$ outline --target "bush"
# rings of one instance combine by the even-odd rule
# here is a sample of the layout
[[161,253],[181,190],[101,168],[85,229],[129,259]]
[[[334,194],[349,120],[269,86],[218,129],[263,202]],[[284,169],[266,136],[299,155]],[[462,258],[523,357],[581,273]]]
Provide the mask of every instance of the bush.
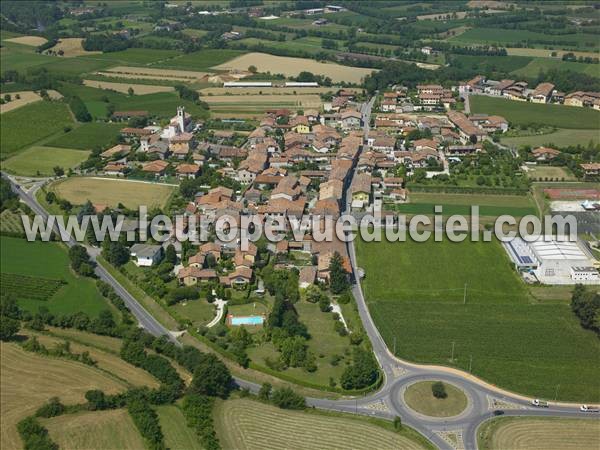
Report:
[[431,388],[433,396],[438,399],[443,399],[447,397],[447,394],[444,383],[438,381],[433,384]]
[[23,442],[23,446],[25,450],[58,450],[58,445],[52,441],[48,434],[47,429],[42,426],[34,417],[29,417],[18,423],[17,428]]
[[36,416],[41,417],[48,418],[57,416],[62,415],[65,409],[64,405],[60,403],[59,399],[56,397],[52,397],[48,403],[39,408],[36,412]]
[[208,450],[216,450],[220,448],[219,442],[214,429],[212,414],[212,410],[214,402],[212,398],[205,396],[194,394],[190,394],[185,397],[182,404],[182,409],[188,426],[194,428],[201,441],[202,446]]
[[164,436],[161,429],[157,413],[151,407],[147,400],[140,395],[129,400],[127,406],[128,411],[141,435],[142,435],[149,445],[152,450],[160,450],[165,449]]
[[283,409],[304,409],[306,406],[305,398],[300,395],[296,393],[290,388],[284,387],[274,391],[271,397],[272,402],[277,406]]

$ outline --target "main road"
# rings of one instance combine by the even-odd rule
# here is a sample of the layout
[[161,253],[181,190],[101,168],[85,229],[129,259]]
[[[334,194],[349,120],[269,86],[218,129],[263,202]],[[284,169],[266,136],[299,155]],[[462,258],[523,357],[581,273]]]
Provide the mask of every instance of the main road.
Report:
[[[373,352],[381,368],[383,379],[382,387],[376,392],[362,397],[334,400],[307,397],[307,404],[317,408],[359,414],[388,419],[400,416],[404,424],[411,426],[428,438],[440,449],[477,449],[477,429],[481,423],[494,417],[496,411],[502,411],[503,415],[521,416],[590,417],[590,413],[580,412],[578,405],[551,403],[550,407],[541,409],[532,407],[530,398],[502,390],[479,379],[468,373],[455,369],[439,366],[418,365],[399,359],[389,351],[370,315],[362,290],[358,269],[354,242],[348,242],[347,248],[355,278],[352,290],[363,325],[372,345]],[[408,407],[403,398],[404,390],[413,383],[428,380],[440,380],[451,384],[462,390],[468,398],[468,407],[457,416],[446,418],[434,418],[422,415]],[[97,263],[95,271],[98,277],[112,286],[134,315],[142,327],[155,336],[166,335],[179,345],[173,334],[159,322],[101,265]],[[2,176],[10,180],[14,192],[37,214],[47,219],[49,215],[36,199],[35,193],[47,180],[33,181],[29,189],[22,188],[15,179],[2,172]],[[365,140],[369,132],[371,110],[374,102],[373,98],[360,105]],[[256,392],[261,386],[236,377],[237,384]],[[351,199],[344,194],[344,201],[346,212],[350,210],[349,206]],[[72,239],[65,244],[72,246],[77,243]],[[95,252],[90,252],[90,256],[95,260]],[[355,174],[353,169],[350,179]]]

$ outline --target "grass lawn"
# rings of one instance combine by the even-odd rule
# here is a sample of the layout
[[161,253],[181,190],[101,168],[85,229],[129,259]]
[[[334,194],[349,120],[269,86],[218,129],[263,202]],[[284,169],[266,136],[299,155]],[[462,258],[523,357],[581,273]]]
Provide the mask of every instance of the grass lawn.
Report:
[[77,276],[71,271],[66,248],[61,244],[49,242],[29,242],[23,239],[0,236],[2,272],[6,274],[15,274],[38,278],[66,281],[49,300],[33,300],[23,291],[12,292],[21,307],[33,312],[37,312],[40,306],[46,306],[54,315],[71,314],[82,311],[93,317],[97,316],[101,310],[109,309],[109,305],[99,293],[92,279]]
[[546,449],[577,450],[598,448],[598,441],[600,434],[600,421],[591,419],[546,418],[504,417],[490,420],[482,424],[478,430],[478,448],[482,450],[499,450],[503,449],[522,450],[535,448]]
[[0,156],[3,158],[16,151],[32,144],[62,130],[64,127],[73,123],[66,104],[59,102],[40,101],[23,107],[7,113],[3,114],[0,123],[0,141],[1,145]]
[[81,125],[49,142],[49,146],[65,148],[70,148],[82,150],[90,150],[99,147],[103,148],[115,141],[119,134],[121,129],[127,124],[112,124],[100,122],[90,122]]
[[472,68],[479,71],[485,71],[512,72],[523,68],[530,64],[533,58],[524,56],[485,56],[463,55],[453,55],[452,59],[461,63],[464,68]]
[[4,232],[17,233],[23,233],[23,227],[22,223],[21,218],[22,211],[18,210],[17,213],[7,209],[0,213],[0,231]]
[[164,184],[134,181],[119,179],[84,177],[71,177],[60,181],[51,186],[58,196],[69,201],[75,205],[84,205],[88,199],[93,203],[102,203],[115,208],[120,202],[129,208],[136,208],[143,204],[149,207],[156,206],[160,207],[164,206],[175,188],[174,186]]
[[59,58],[40,54],[35,52],[36,47],[3,41],[2,44],[2,48],[0,51],[0,63],[3,72],[9,70],[25,71],[27,69],[57,60]]
[[186,420],[178,406],[174,405],[163,405],[155,408],[159,417],[160,425],[164,435],[166,447],[171,450],[202,450],[203,448],[198,439],[194,430],[186,425]]
[[50,175],[54,175],[53,168],[57,166],[67,169],[75,167],[87,159],[90,152],[66,148],[58,148],[38,146],[34,146],[13,156],[9,159],[2,162],[2,169],[14,174],[29,176]]
[[226,62],[245,53],[244,51],[228,49],[208,49],[178,56],[174,58],[168,59],[152,64],[152,67],[161,68],[169,68],[185,70],[202,71],[210,71],[212,67]]
[[501,138],[501,143],[506,145],[518,147],[528,145],[534,147],[543,146],[556,147],[560,148],[572,145],[588,145],[591,140],[597,144],[600,140],[598,129],[559,129],[551,133],[527,136]]
[[594,110],[589,108],[584,108],[560,105],[551,105],[514,101],[506,99],[486,96],[470,96],[471,113],[486,113],[492,115],[501,115],[514,125],[525,125],[533,123],[541,123],[545,125],[571,129],[598,129],[600,126],[600,112]]
[[199,326],[208,324],[215,316],[215,307],[209,303],[205,299],[201,299],[182,302],[167,308],[178,317],[189,320],[191,321],[193,326],[197,328]]
[[[388,422],[347,415],[338,415],[322,413],[317,411],[297,411],[285,410],[266,404],[248,399],[233,399],[218,402],[214,411],[215,426],[222,448],[252,450],[301,448],[307,450],[329,448],[362,448],[367,449],[400,448],[406,450],[413,450],[431,447],[428,441],[409,427],[404,426],[401,432],[392,432]],[[377,425],[382,422],[387,423],[386,428]]]
[[[345,351],[350,348],[349,337],[340,335],[334,331],[334,321],[331,313],[321,312],[317,304],[313,304],[306,301],[300,301],[294,305],[299,315],[300,321],[306,324],[311,338],[307,342],[309,348],[316,356],[317,371],[308,374],[304,369],[290,367],[282,373],[315,384],[329,386],[330,377],[338,382],[345,368],[345,361],[352,359],[345,357]],[[248,354],[252,361],[265,367],[265,357],[276,358],[279,354],[271,342],[266,342],[248,349]],[[340,359],[336,366],[331,363],[331,359],[334,355],[338,355]],[[229,310],[230,314],[232,309],[237,307],[232,306]]]
[[527,177],[534,179],[543,179],[547,178],[552,179],[558,179],[562,181],[576,181],[576,178],[571,172],[568,168],[551,166],[543,166],[528,166]]
[[102,449],[141,449],[145,447],[143,439],[126,409],[103,411],[86,411],[73,414],[67,414],[49,419],[45,419],[40,422],[48,429],[50,437],[60,448],[71,449],[89,449],[93,448]]
[[435,398],[432,392],[432,385],[436,382],[432,381],[425,381],[415,383],[409,386],[404,393],[404,400],[410,408],[422,414],[432,417],[451,417],[460,414],[467,406],[468,401],[466,395],[458,388],[448,383],[444,383],[447,396],[446,398]]
[[[538,397],[554,398],[556,386],[560,384],[559,399],[575,401],[600,401],[600,383],[597,376],[600,365],[600,344],[594,333],[582,329],[567,302],[547,300],[537,302],[514,272],[508,258],[498,242],[471,242],[453,243],[448,241],[416,243],[412,241],[392,243],[386,241],[366,243],[360,239],[357,243],[358,263],[366,272],[363,288],[373,318],[388,346],[392,349],[395,336],[398,356],[415,362],[444,364],[468,370],[471,355],[473,373],[501,387]],[[453,341],[455,345],[454,362],[450,361]],[[465,283],[467,287],[466,304],[464,298]]]
[[[16,429],[16,424],[24,418],[32,414],[51,397],[58,396],[63,404],[73,404],[85,402],[84,393],[92,389],[101,389],[107,394],[115,394],[127,390],[126,384],[116,380],[108,374],[79,362],[63,359],[49,358],[33,353],[24,351],[15,343],[2,343],[0,349],[1,368],[0,373],[0,405],[2,412],[2,420],[0,424],[0,441],[2,449],[13,449],[22,448],[22,442]],[[93,446],[89,448],[98,448]]]

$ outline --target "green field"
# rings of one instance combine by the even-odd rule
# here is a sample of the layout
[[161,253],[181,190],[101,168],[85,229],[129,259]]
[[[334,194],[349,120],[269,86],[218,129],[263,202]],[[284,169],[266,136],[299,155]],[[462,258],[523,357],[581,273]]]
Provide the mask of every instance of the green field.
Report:
[[108,305],[95,287],[95,282],[91,279],[76,276],[71,270],[66,249],[62,244],[47,242],[29,242],[23,239],[13,238],[2,236],[0,240],[1,244],[1,262],[2,272],[6,274],[16,274],[39,278],[47,278],[67,282],[48,300],[44,301],[20,298],[19,292],[12,292],[17,296],[19,305],[25,309],[36,313],[40,306],[46,306],[53,314],[71,314],[82,311],[93,317],[103,310],[108,309]]
[[37,66],[57,60],[59,58],[39,54],[35,52],[36,47],[3,41],[0,51],[0,64],[3,72],[7,70],[25,70],[29,68]]
[[72,120],[66,104],[58,102],[52,102],[42,101],[27,105],[10,112],[3,114],[0,123],[0,137],[1,149],[0,154],[3,158],[16,151],[39,141],[53,134],[63,130],[64,127],[72,124]]
[[35,146],[21,152],[2,162],[2,169],[14,174],[29,176],[43,175],[45,176],[54,175],[53,168],[58,166],[64,169],[73,168],[87,159],[89,152],[74,149]]
[[[600,365],[600,343],[592,332],[583,330],[566,302],[547,300],[539,302],[529,295],[526,287],[513,271],[508,258],[498,242],[436,242],[432,239],[424,243],[406,242],[357,242],[358,263],[366,272],[363,288],[373,318],[388,346],[392,347],[395,337],[398,356],[417,362],[451,365],[468,371],[471,355],[473,373],[504,388],[543,398],[554,398],[556,386],[560,384],[559,399],[576,401],[600,401],[600,385],[597,375]],[[453,341],[455,345],[454,361],[450,361]],[[466,304],[463,299],[466,285]]]
[[513,101],[507,99],[476,95],[470,97],[471,113],[484,113],[492,115],[501,115],[514,125],[527,125],[533,123],[540,123],[548,126],[552,126],[569,129],[598,129],[600,126],[600,112],[589,108],[576,107],[560,105],[540,104],[525,102]]
[[155,408],[159,418],[161,428],[165,438],[165,443],[168,449],[173,450],[201,450],[204,448],[200,444],[194,430],[186,425],[186,420],[178,406],[174,405],[163,405]]
[[410,408],[422,414],[432,417],[450,417],[458,415],[467,407],[468,401],[466,395],[460,389],[449,383],[443,383],[445,388],[446,394],[446,398],[435,398],[432,392],[432,387],[435,381],[423,381],[409,385],[404,393],[404,400]]
[[501,417],[484,422],[477,431],[478,448],[482,450],[528,450],[534,448],[544,449],[577,450],[599,448],[600,421],[591,419],[546,418],[538,417]]
[[233,50],[229,49],[207,49],[196,52],[187,54],[155,63],[151,67],[160,68],[168,68],[184,70],[199,71],[210,71],[211,67],[219,65],[245,53],[244,51]]
[[[284,410],[264,403],[245,399],[234,399],[218,402],[214,410],[215,427],[221,445],[224,449],[249,450],[269,449],[273,450],[299,448],[306,450],[321,449],[394,449],[412,450],[432,447],[425,438],[405,425],[400,432],[392,432],[389,422],[347,415],[338,415],[322,413]],[[378,426],[382,423],[389,427]]]
[[191,101],[180,99],[174,92],[162,92],[151,94],[130,96],[112,91],[63,82],[58,90],[65,96],[72,95],[76,95],[82,99],[88,108],[91,114],[96,118],[105,118],[108,104],[110,103],[114,105],[116,111],[131,110],[143,110],[148,111],[150,115],[154,115],[162,117],[171,117],[175,115],[177,106],[185,106],[187,112],[200,118],[204,118],[208,117],[208,112]]
[[450,194],[412,193],[409,199],[410,203],[396,205],[395,210],[405,214],[421,214],[434,215],[434,206],[439,205],[443,207],[442,212],[445,217],[456,214],[463,215],[470,215],[472,205],[479,205],[479,212],[481,216],[497,216],[505,214],[513,215],[517,217],[537,213],[531,199],[527,196],[478,195],[460,194]]
[[501,143],[506,145],[518,147],[528,145],[533,147],[544,146],[557,147],[559,148],[574,145],[588,145],[591,140],[596,143],[600,142],[600,134],[598,129],[559,129],[551,133],[527,136],[501,138]]
[[47,145],[53,147],[68,148],[82,150],[91,150],[95,148],[104,148],[116,140],[120,133],[120,130],[127,124],[112,124],[100,122],[90,122],[81,125],[49,142]]
[[537,47],[542,47],[548,44],[554,48],[571,48],[580,47],[585,50],[598,49],[600,45],[596,36],[592,34],[580,33],[564,35],[552,35],[524,30],[514,30],[499,28],[473,28],[460,35],[449,39],[449,42],[460,44],[503,44],[508,45],[533,40],[539,41],[526,46]]
[[[513,74],[525,77],[537,77],[540,71],[546,72],[551,69],[569,70],[575,72],[584,73],[596,77],[600,77],[600,64],[590,64],[574,62],[562,61],[561,59],[543,58],[535,58],[528,64],[513,71]],[[512,56],[514,59],[516,56]]]
[[524,56],[484,56],[462,55],[454,55],[451,59],[466,68],[471,68],[478,71],[485,72],[489,71],[508,72],[512,72],[523,68],[530,64],[533,58]]

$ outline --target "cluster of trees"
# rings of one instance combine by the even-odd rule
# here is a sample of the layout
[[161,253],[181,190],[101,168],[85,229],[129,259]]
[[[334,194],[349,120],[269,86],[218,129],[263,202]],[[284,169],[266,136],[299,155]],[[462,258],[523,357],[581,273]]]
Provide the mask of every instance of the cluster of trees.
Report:
[[594,289],[587,289],[582,285],[576,285],[572,295],[571,306],[572,311],[576,314],[580,321],[581,326],[586,329],[590,329],[600,335],[600,294]]
[[132,396],[127,403],[127,409],[135,424],[151,450],[166,450],[163,433],[160,425],[158,415],[144,396]]
[[95,276],[94,271],[95,266],[95,262],[91,260],[84,246],[77,244],[70,248],[68,253],[72,269],[80,275],[84,276],[91,277]]
[[25,450],[58,450],[58,445],[52,441],[48,433],[48,430],[40,424],[38,420],[33,417],[28,417],[17,424],[17,429],[22,440],[23,444]]
[[87,51],[115,52],[124,50],[130,47],[132,42],[123,36],[116,34],[97,34],[95,35],[90,35],[82,41],[82,47]]
[[22,347],[27,351],[40,354],[47,356],[51,356],[59,358],[64,358],[81,362],[85,364],[93,366],[96,365],[96,361],[91,358],[88,351],[85,351],[80,354],[73,353],[70,349],[70,341],[65,341],[64,343],[55,345],[52,349],[48,349],[36,339],[38,338],[34,336],[26,341]]
[[335,252],[330,261],[329,270],[329,278],[330,287],[331,291],[335,294],[340,294],[348,289],[350,285],[347,273],[343,266],[343,261],[341,255],[337,252]]
[[18,208],[19,204],[18,195],[12,191],[11,184],[6,178],[0,177],[0,213],[6,209],[14,209]]
[[355,347],[353,354],[353,361],[351,365],[347,366],[340,379],[340,383],[343,388],[347,390],[353,390],[365,388],[372,385],[377,381],[378,375],[378,366],[372,354],[368,351],[360,347]]
[[109,239],[105,239],[102,243],[102,255],[108,262],[117,267],[119,267],[127,263],[130,257],[129,250],[121,241],[112,241]]
[[447,397],[447,394],[445,386],[441,381],[440,381],[433,383],[431,387],[433,396],[439,399],[443,399]]
[[306,406],[305,398],[298,394],[288,387],[284,387],[274,390],[272,389],[272,385],[269,383],[264,383],[261,387],[258,394],[259,401],[270,402],[283,409],[304,409]]
[[193,394],[185,395],[182,405],[182,410],[188,426],[192,427],[198,436],[203,447],[207,450],[219,450],[220,446],[215,432],[212,414],[212,410],[214,403],[214,399],[205,395]]
[[178,94],[181,99],[183,99],[195,102],[199,100],[199,93],[196,91],[184,85],[179,84],[174,87]]

